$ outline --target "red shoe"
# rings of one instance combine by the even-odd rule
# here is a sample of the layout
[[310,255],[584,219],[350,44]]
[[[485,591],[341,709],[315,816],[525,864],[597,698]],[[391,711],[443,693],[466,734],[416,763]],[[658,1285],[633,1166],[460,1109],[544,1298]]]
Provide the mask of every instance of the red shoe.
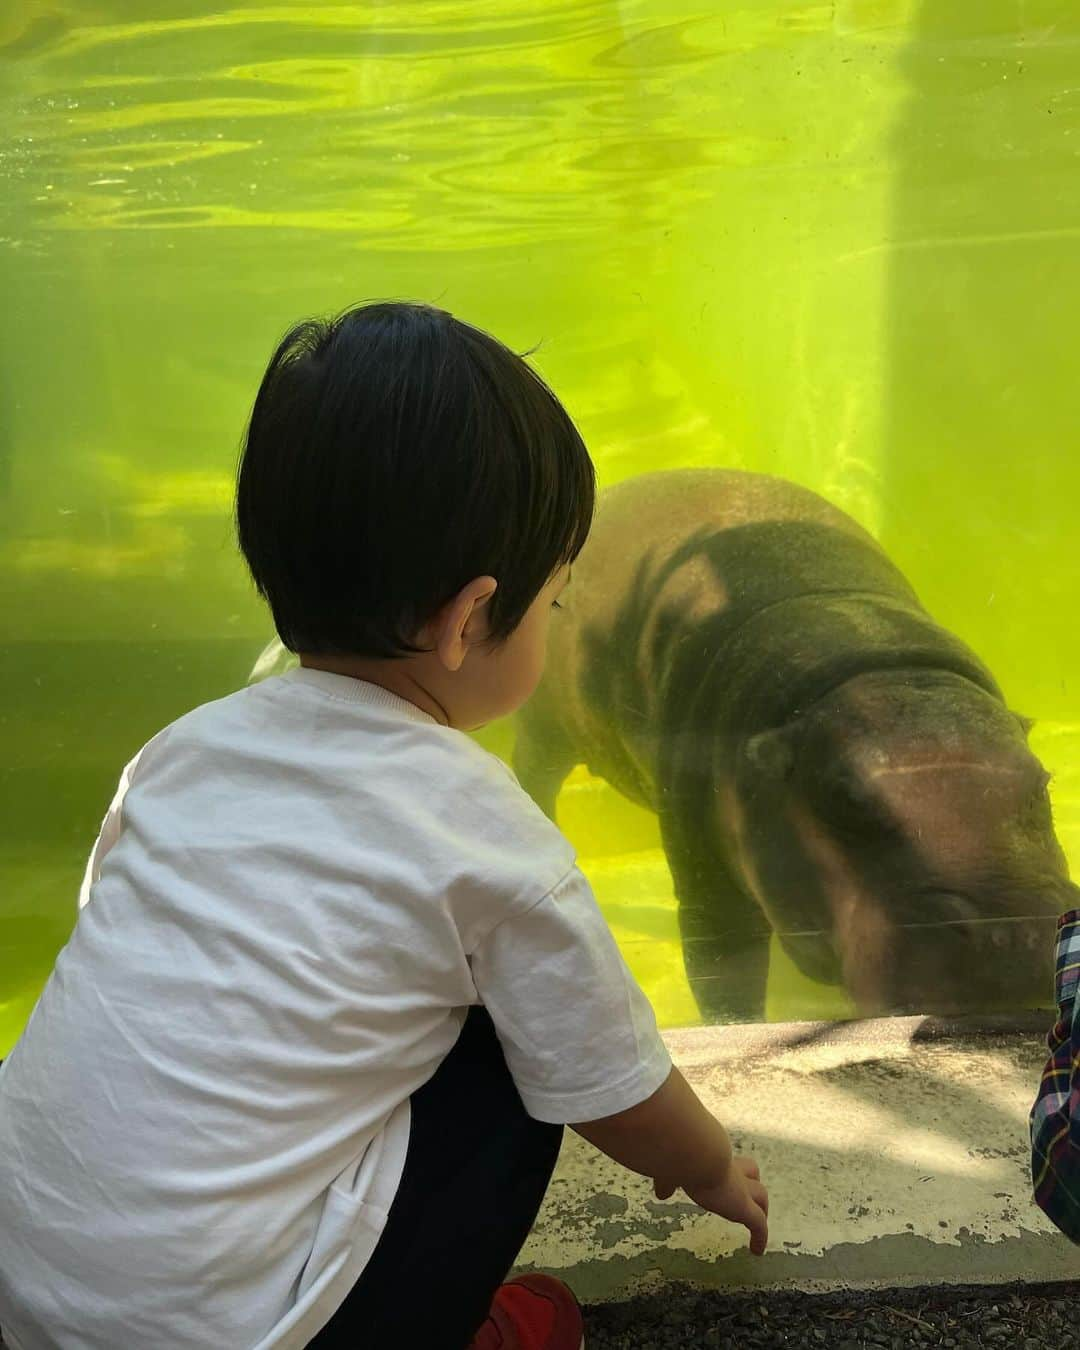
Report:
[[571,1290],[560,1280],[541,1274],[529,1274],[515,1278],[499,1287],[495,1295],[489,1316],[472,1341],[469,1350],[584,1350],[583,1327],[580,1309]]

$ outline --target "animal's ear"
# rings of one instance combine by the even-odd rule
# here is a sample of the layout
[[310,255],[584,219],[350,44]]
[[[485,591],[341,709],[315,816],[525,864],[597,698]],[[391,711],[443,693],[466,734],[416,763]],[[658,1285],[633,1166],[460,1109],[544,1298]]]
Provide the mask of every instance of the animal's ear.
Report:
[[751,737],[745,744],[744,751],[746,762],[754,769],[771,779],[780,780],[789,776],[793,764],[794,756],[790,738],[783,728],[774,728]]

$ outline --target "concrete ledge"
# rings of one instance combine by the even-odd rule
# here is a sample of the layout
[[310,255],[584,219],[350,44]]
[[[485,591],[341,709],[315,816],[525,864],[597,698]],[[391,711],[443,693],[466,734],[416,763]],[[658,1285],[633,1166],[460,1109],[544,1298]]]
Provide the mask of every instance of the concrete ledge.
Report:
[[550,1191],[519,1262],[522,1269],[543,1269],[566,1278],[583,1301],[625,1299],[677,1280],[708,1288],[798,1288],[811,1290],[1078,1279],[1080,1252],[1055,1230],[1030,1199],[1027,1115],[1043,1067],[1046,1014],[1016,1024],[901,1018],[856,1022],[685,1028],[664,1033],[672,1058],[733,1135],[737,1150],[755,1154],[771,1192],[770,1251],[760,1260],[747,1252],[744,1232],[682,1200],[655,1201],[649,1181],[626,1172],[569,1131]]

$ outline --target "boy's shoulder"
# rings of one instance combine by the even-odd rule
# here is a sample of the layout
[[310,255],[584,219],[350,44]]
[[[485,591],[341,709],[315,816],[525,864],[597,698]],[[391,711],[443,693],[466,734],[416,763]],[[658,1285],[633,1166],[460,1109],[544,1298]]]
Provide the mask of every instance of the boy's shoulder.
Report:
[[568,840],[522,789],[510,767],[463,732],[440,725],[417,710],[373,695],[361,701],[322,699],[280,678],[242,689],[185,713],[151,740],[125,773],[141,806],[144,830],[168,828],[170,840],[180,827],[249,839],[262,837],[272,821],[274,846],[281,857],[333,859],[333,875],[374,876],[419,913],[451,916],[468,951],[503,918],[526,911],[556,888],[576,866],[575,852]]
[[468,831],[474,838],[499,841],[501,847],[535,858],[544,854],[565,871],[575,863],[573,847],[521,786],[510,765],[462,731],[441,725],[395,696],[384,697],[370,687],[361,699],[333,697],[333,686],[321,687],[292,673],[251,684],[188,711],[158,733],[141,753],[157,751],[165,755],[265,755],[268,768],[277,760],[290,765],[303,758],[305,774],[341,783],[355,772],[364,782],[364,793],[409,803],[418,825],[425,820],[439,828]]
[[424,744],[424,758],[431,771],[428,781],[430,808],[447,822],[468,829],[474,839],[487,841],[505,854],[508,862],[517,859],[548,859],[560,879],[576,861],[572,846],[555,824],[524,790],[510,765],[465,733],[431,723],[420,738]]

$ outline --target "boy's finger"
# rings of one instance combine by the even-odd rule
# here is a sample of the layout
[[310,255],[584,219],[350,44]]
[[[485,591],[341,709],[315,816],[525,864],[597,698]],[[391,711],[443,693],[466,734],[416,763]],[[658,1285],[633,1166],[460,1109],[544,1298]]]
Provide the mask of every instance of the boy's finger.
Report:
[[746,1225],[751,1234],[750,1247],[751,1252],[756,1255],[764,1254],[768,1241],[768,1227],[766,1217],[761,1210],[754,1206],[752,1214],[748,1216]]
[[758,1165],[754,1159],[750,1157],[741,1157],[735,1160],[744,1176],[755,1181],[760,1180],[760,1171]]
[[766,1187],[760,1182],[749,1181],[747,1185],[747,1191],[753,1200],[761,1209],[768,1216],[769,1208],[769,1196]]

